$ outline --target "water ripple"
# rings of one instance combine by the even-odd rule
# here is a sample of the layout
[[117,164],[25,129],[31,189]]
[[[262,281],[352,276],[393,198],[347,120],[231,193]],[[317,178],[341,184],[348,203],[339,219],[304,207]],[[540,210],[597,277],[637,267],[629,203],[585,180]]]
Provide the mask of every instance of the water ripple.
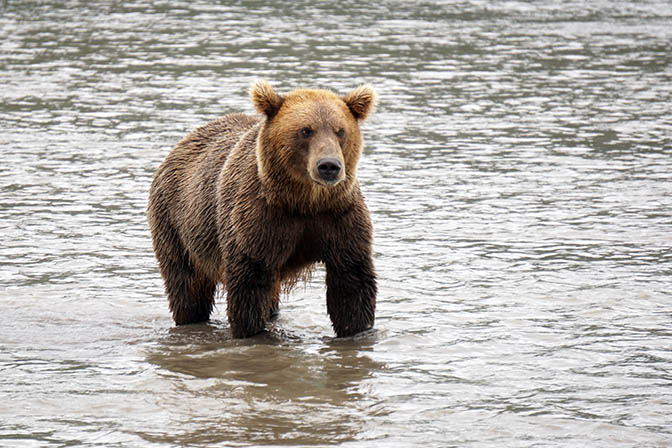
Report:
[[[415,2],[280,2],[246,1],[228,5],[198,2],[122,3],[102,0],[83,4],[59,1],[3,3],[0,18],[0,141],[0,310],[5,322],[0,337],[0,383],[4,399],[0,440],[10,443],[158,446],[223,444],[241,446],[268,444],[426,446],[662,446],[670,440],[672,337],[670,298],[672,201],[672,125],[668,116],[672,91],[671,14],[668,2]],[[380,288],[376,330],[351,341],[334,340],[324,305],[324,271],[284,300],[280,317],[261,338],[231,341],[222,296],[209,325],[172,327],[144,216],[151,175],[170,148],[190,129],[228,111],[253,112],[244,90],[255,78],[267,78],[282,91],[301,86],[327,87],[343,92],[364,81],[374,84],[380,95],[379,111],[363,126],[367,142],[359,176],[375,223],[375,256]]]

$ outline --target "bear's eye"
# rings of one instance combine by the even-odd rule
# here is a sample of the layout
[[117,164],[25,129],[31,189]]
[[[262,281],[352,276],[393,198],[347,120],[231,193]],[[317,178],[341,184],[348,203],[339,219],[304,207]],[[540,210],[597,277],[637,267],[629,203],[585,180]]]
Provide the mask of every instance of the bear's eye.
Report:
[[340,138],[344,137],[345,133],[345,130],[342,128],[340,128],[336,133],[337,137]]
[[302,137],[307,138],[311,137],[314,133],[314,130],[308,127],[305,127],[301,129],[300,133]]

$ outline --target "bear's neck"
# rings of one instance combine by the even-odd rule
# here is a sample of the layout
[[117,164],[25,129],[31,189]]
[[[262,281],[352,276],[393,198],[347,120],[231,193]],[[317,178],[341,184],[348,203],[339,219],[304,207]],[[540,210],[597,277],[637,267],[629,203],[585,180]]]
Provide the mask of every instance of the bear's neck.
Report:
[[286,177],[279,181],[276,176],[272,182],[264,175],[260,176],[264,198],[269,205],[281,208],[291,214],[312,215],[327,213],[343,213],[350,209],[354,202],[357,180],[348,178],[334,187],[326,187],[313,182],[309,183],[301,183]]

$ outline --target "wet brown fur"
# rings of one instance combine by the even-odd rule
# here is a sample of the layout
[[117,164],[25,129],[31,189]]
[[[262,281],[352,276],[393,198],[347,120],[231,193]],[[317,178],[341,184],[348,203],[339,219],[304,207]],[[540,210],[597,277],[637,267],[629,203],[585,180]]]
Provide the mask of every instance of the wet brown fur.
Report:
[[[148,216],[154,247],[174,320],[178,325],[207,321],[212,310],[216,285],[221,281],[227,293],[227,314],[234,337],[247,337],[264,330],[266,323],[277,310],[281,291],[287,291],[319,262],[324,262],[327,272],[327,310],[338,337],[351,335],[372,327],[375,313],[376,280],[371,251],[372,225],[356,176],[357,165],[362,151],[362,138],[359,125],[373,110],[376,95],[370,87],[362,86],[341,97],[329,91],[303,89],[281,96],[261,80],[251,87],[250,97],[262,119],[237,113],[226,115],[195,130],[178,143],[158,169],[150,190]],[[334,185],[323,182],[317,174],[316,160],[327,156],[341,160],[344,171]],[[300,133],[305,127],[315,131],[309,138]]]

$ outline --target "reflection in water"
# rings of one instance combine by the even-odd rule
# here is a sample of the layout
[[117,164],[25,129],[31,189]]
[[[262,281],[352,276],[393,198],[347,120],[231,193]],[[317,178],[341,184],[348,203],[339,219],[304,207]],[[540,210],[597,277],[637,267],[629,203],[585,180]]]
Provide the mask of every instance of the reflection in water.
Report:
[[[671,295],[672,125],[669,114],[672,97],[672,9],[667,1],[616,2],[576,0],[557,2],[434,1],[241,2],[66,2],[0,2],[0,358],[0,446],[176,446],[343,445],[355,447],[462,446],[668,446],[672,437],[672,299]],[[325,307],[322,270],[305,289],[298,288],[282,303],[280,317],[265,335],[241,342],[230,339],[223,297],[211,325],[173,328],[144,216],[151,177],[169,149],[191,129],[229,111],[254,112],[244,90],[256,78],[266,78],[282,91],[304,86],[330,88],[343,92],[364,81],[380,91],[380,107],[363,128],[366,144],[359,175],[375,226],[374,252],[380,290],[375,333],[353,340],[335,341]]]
[[194,419],[192,414],[181,420],[179,415],[168,423],[168,428],[179,428],[178,432],[137,433],[146,440],[172,443],[185,439],[192,443],[242,443],[265,444],[273,441],[283,444],[334,444],[357,439],[374,416],[384,414],[384,408],[369,391],[363,389],[367,381],[373,381],[384,365],[372,360],[368,355],[375,343],[375,333],[355,339],[326,341],[316,353],[307,350],[304,342],[286,338],[281,334],[270,332],[248,340],[231,340],[227,329],[214,324],[172,328],[168,336],[150,349],[146,359],[161,368],[164,375],[173,376],[174,394],[164,402],[164,406],[181,406],[186,398],[193,409],[207,408],[211,417]]

